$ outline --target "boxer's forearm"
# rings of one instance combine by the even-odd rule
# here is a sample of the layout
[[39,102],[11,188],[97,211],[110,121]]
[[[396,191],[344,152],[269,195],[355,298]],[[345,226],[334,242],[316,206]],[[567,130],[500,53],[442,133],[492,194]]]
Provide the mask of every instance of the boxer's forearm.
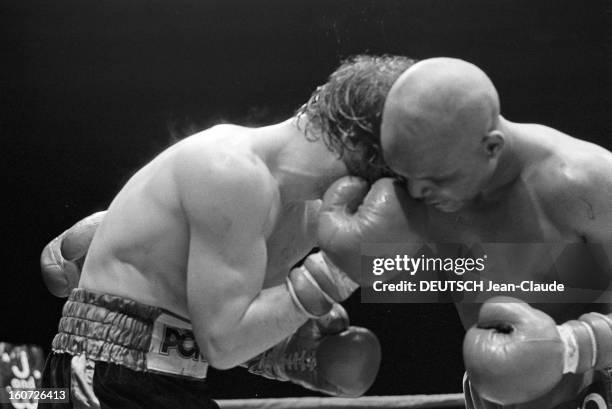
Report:
[[237,326],[232,330],[236,332],[230,339],[238,339],[242,337],[253,341],[254,345],[247,345],[237,344],[242,351],[234,350],[230,354],[242,355],[246,356],[245,360],[258,355],[294,332],[296,322],[299,326],[305,322],[305,318],[314,318],[318,319],[330,313],[338,303],[348,298],[358,286],[345,274],[325,260],[324,256],[320,253],[315,253],[308,256],[302,265],[291,270],[285,284],[263,290],[255,297],[246,310]]
[[238,320],[230,325],[225,325],[225,330],[215,337],[205,336],[204,351],[212,365],[220,369],[230,368],[241,364],[265,351],[283,340],[292,334],[307,321],[308,317],[297,307],[291,297],[286,285],[284,284],[262,290],[252,301]]

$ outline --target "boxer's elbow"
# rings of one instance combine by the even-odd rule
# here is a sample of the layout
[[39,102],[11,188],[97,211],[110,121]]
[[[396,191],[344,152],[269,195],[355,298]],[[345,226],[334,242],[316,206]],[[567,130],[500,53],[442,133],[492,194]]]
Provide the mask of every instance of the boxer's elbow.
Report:
[[215,348],[207,347],[205,353],[207,360],[211,366],[217,369],[222,370],[230,369],[239,365],[240,361],[235,359],[232,355],[231,352],[223,348]]
[[204,355],[208,363],[213,367],[220,370],[230,369],[239,365],[242,363],[239,348],[235,345],[236,343],[231,341],[228,336],[222,334],[212,335],[208,334],[199,341],[202,354]]

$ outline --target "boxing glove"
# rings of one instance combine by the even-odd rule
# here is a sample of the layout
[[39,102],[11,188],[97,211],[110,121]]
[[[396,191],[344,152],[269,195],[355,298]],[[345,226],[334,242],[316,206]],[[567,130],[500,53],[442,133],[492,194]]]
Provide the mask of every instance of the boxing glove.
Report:
[[244,364],[251,373],[281,381],[290,381],[309,389],[336,396],[355,397],[364,394],[374,381],[380,365],[381,349],[377,337],[370,331],[364,328],[349,325],[348,317],[340,304],[334,304],[332,310],[321,318],[309,320],[292,335],[274,347]]
[[325,193],[319,214],[317,232],[319,246],[331,262],[349,275],[351,279],[362,285],[368,284],[361,275],[361,243],[416,243],[423,242],[426,222],[426,215],[424,207],[412,198],[400,181],[390,178],[379,179],[370,187],[365,180],[351,176],[338,179]]
[[[532,401],[553,389],[561,380],[564,373],[575,372],[583,372],[591,366],[584,363],[579,365],[577,358],[579,349],[584,349],[583,358],[587,361],[592,357],[588,350],[590,345],[586,338],[581,342],[571,338],[572,330],[565,324],[559,327],[550,316],[520,300],[509,297],[494,297],[483,304],[479,314],[478,323],[467,331],[463,346],[464,361],[468,377],[472,385],[481,396],[489,401],[501,404],[516,404]],[[584,330],[583,325],[578,324],[579,330]]]
[[67,297],[72,289],[77,287],[79,281],[81,269],[86,254],[94,235],[106,212],[95,213],[81,220],[46,245],[41,254],[40,261],[41,269],[43,280],[51,293],[58,297]]

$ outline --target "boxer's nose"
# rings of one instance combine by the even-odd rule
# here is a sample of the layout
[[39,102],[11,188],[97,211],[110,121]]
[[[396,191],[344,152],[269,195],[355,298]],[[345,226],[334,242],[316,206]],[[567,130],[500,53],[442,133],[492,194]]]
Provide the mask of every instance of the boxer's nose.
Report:
[[412,197],[419,199],[425,199],[432,194],[432,187],[430,182],[422,180],[408,180],[407,183],[408,189]]

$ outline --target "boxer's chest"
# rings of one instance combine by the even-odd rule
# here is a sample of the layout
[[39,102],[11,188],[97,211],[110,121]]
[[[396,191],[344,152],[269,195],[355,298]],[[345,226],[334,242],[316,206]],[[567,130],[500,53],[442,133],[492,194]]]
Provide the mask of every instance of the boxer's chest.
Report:
[[278,215],[277,221],[267,241],[267,248],[268,256],[266,277],[264,283],[264,288],[282,283],[290,268],[304,257],[315,246],[316,216],[319,206],[317,202],[302,202],[302,203],[282,208]]
[[434,210],[430,210],[431,233],[436,240],[454,242],[468,243],[475,242],[511,242],[515,243],[540,242],[579,241],[579,237],[568,231],[564,231],[553,223],[544,211],[540,202],[528,188],[521,184],[517,184],[513,189],[505,193],[503,197],[491,203],[472,206],[455,213],[442,213]]

